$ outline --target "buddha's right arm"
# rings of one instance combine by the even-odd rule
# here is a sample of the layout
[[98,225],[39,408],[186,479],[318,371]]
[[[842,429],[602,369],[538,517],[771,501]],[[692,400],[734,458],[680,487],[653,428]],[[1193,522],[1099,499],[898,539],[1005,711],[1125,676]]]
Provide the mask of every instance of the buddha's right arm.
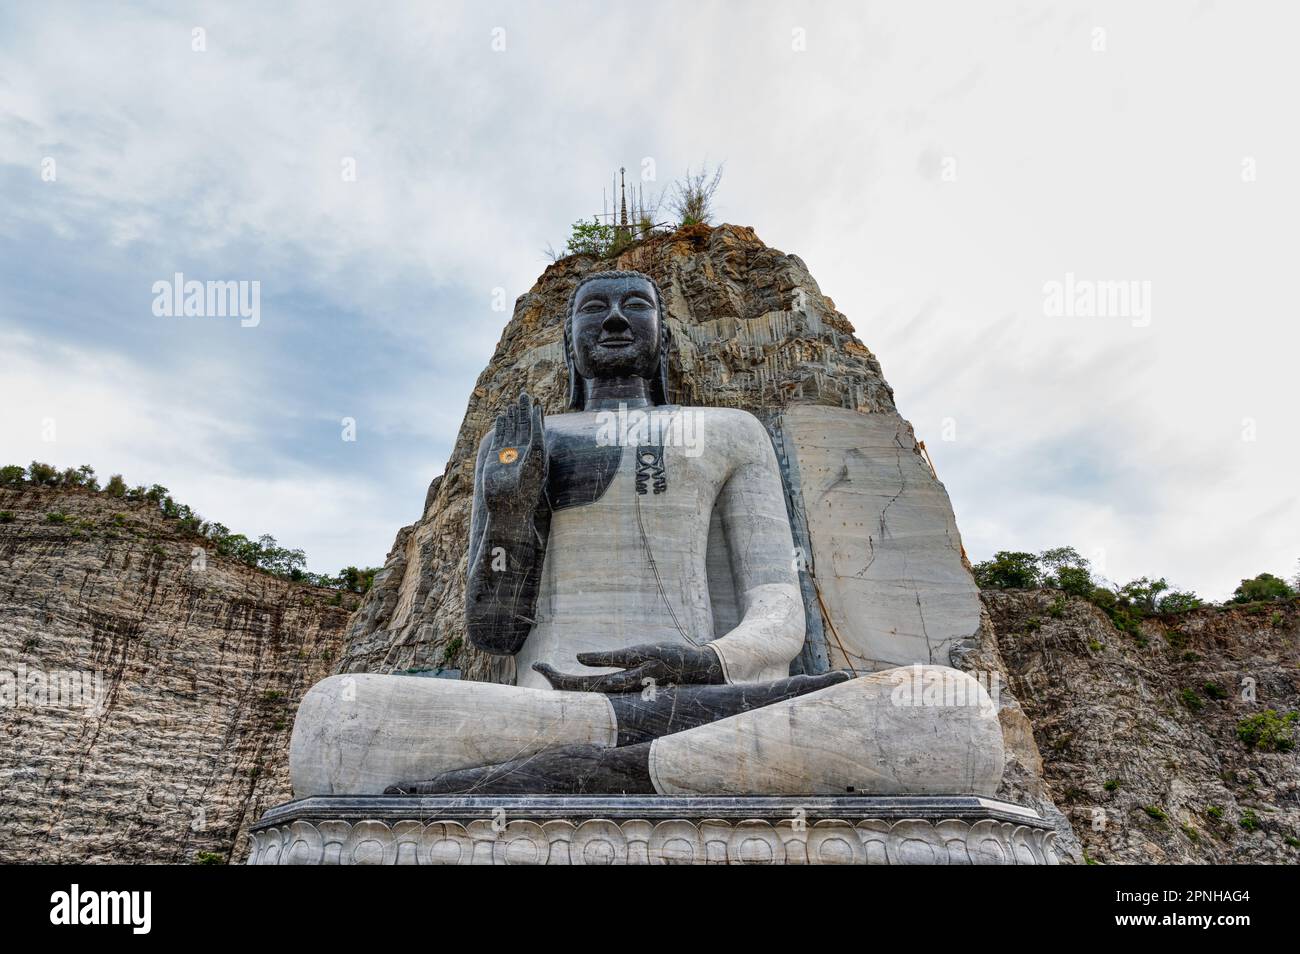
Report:
[[484,453],[481,447],[476,469],[471,519],[468,574],[465,605],[466,631],[470,643],[478,649],[496,655],[514,655],[521,648],[534,622],[550,516],[541,508],[526,506],[503,512],[490,512],[484,502],[481,477]]

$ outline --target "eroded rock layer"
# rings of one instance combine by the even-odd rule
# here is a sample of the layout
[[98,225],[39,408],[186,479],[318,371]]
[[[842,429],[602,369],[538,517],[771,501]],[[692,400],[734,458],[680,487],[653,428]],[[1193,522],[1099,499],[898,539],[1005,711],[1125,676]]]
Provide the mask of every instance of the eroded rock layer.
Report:
[[83,491],[27,488],[0,492],[0,678],[7,680],[0,715],[0,863],[240,861],[248,852],[247,828],[265,809],[290,798],[287,749],[294,712],[303,693],[336,663],[349,610],[334,591],[296,585],[208,552],[195,560],[203,541],[162,518],[156,506]]

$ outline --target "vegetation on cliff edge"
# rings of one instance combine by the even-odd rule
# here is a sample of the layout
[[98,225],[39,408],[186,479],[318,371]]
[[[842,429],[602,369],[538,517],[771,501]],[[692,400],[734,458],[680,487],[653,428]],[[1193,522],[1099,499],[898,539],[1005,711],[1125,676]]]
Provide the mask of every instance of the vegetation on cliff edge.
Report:
[[[1182,613],[1207,605],[1193,592],[1174,589],[1164,577],[1153,580],[1144,576],[1122,585],[1115,585],[1095,577],[1089,561],[1070,546],[1049,549],[1038,554],[1016,551],[998,551],[991,559],[975,564],[972,572],[980,589],[1052,589],[1090,601],[1108,615],[1118,629],[1142,640],[1140,622],[1144,617]],[[1293,585],[1267,572],[1242,581],[1226,604],[1249,604],[1263,608],[1262,603],[1294,599],[1300,596],[1300,573]]]
[[[157,506],[162,517],[175,521],[181,530],[205,538],[220,555],[287,580],[354,593],[368,592],[379,568],[344,567],[336,576],[306,571],[306,556],[303,550],[283,547],[268,533],[254,539],[239,533],[233,533],[222,523],[205,520],[189,506],[176,502],[163,485],[129,487],[121,475],[115,474],[101,487],[93,468],[88,465],[61,470],[49,464],[34,461],[27,467],[8,465],[0,468],[0,486],[17,488],[26,487],[47,487],[57,489],[78,489],[135,502],[146,502]],[[66,514],[55,512],[46,515],[49,523],[60,523],[66,521]]]

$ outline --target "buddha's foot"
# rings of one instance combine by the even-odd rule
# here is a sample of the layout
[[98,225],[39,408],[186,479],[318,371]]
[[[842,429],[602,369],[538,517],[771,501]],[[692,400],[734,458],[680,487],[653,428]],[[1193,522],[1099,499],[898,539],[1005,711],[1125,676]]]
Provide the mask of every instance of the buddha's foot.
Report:
[[501,795],[532,794],[651,794],[655,792],[649,773],[649,743],[614,748],[583,745],[554,746],[529,756],[494,765],[451,771],[428,780],[397,784],[387,788],[384,794],[407,795],[460,794]]
[[616,716],[619,746],[634,745],[687,730],[732,716],[820,690],[850,680],[849,672],[835,671],[814,676],[800,675],[763,683],[720,685],[687,685],[663,687],[658,690],[608,694]]

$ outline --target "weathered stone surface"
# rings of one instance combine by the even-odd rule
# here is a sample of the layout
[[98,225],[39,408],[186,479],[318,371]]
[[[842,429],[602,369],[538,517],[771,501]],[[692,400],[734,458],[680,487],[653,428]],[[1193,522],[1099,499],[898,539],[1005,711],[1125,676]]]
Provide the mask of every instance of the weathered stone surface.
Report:
[[[0,491],[0,509],[13,515],[0,525],[0,671],[37,675],[59,670],[100,674],[103,708],[0,706],[0,862],[193,862],[201,851],[239,861],[247,850],[246,828],[264,809],[289,797],[288,744],[293,712],[304,690],[328,671],[338,653],[349,607],[333,604],[335,592],[293,584],[209,553],[203,571],[192,570],[192,548],[202,542],[161,517],[156,505],[130,502],[84,491],[27,489]],[[67,514],[63,522],[49,522],[48,513]]]
[[966,563],[948,494],[919,453],[911,426],[893,411],[862,414],[848,409],[801,405],[786,409],[780,423],[787,450],[793,450],[811,544],[810,571],[830,623],[825,638],[831,667],[867,672],[913,664],[948,665],[954,642],[974,636],[982,613],[977,590]]
[[249,864],[375,864],[408,865],[477,864],[586,864],[609,865],[674,864],[1057,864],[1056,834],[1029,809],[984,797],[743,798],[455,797],[314,798],[279,807],[254,827]]
[[[1236,736],[1237,723],[1268,708],[1284,713],[1300,711],[1300,601],[1253,607],[1208,608],[1144,621],[1142,640],[1120,631],[1093,605],[1048,591],[996,591],[983,594],[992,622],[983,665],[993,656],[1003,661],[1015,699],[1019,699],[1042,754],[1047,793],[1068,816],[1090,859],[1103,863],[1254,863],[1295,864],[1300,861],[1300,764],[1297,752],[1251,749]],[[1254,701],[1242,697],[1244,689],[1253,683]],[[1014,742],[1003,718],[1010,753]],[[1186,689],[1197,697],[1189,706]]]

